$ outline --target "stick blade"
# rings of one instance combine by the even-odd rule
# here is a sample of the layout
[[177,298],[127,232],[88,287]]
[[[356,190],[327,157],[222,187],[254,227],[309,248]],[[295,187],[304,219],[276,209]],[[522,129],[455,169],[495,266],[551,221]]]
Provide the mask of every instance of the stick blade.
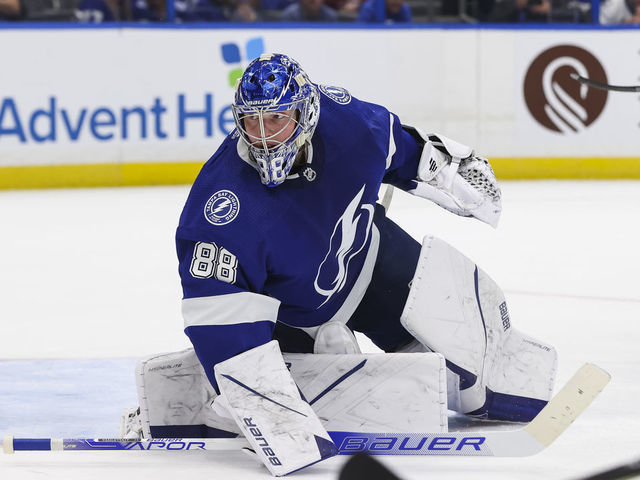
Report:
[[383,465],[369,455],[364,453],[359,453],[350,457],[343,467],[338,478],[340,480],[402,480]]
[[567,383],[552,399],[542,411],[524,429],[537,441],[546,448],[561,435],[576,418],[586,409],[605,387],[611,378],[610,374],[594,364],[587,363],[581,367]]

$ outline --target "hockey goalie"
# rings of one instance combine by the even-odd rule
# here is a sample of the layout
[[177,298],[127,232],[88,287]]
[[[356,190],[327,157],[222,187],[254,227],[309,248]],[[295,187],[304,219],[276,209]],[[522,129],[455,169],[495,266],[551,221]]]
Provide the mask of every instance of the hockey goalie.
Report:
[[[285,475],[337,454],[338,449],[328,432],[446,432],[448,409],[476,418],[522,422],[530,421],[551,398],[556,368],[555,348],[514,329],[502,290],[482,269],[446,242],[429,236],[420,244],[388,218],[376,198],[383,182],[430,201],[458,215],[473,217],[496,228],[501,211],[501,193],[490,164],[470,148],[439,134],[427,134],[404,124],[384,107],[359,100],[343,88],[313,84],[297,62],[283,54],[264,54],[250,63],[237,85],[232,108],[236,126],[200,172],[190,192],[177,228],[176,241],[183,292],[182,309],[185,329],[194,349],[151,357],[140,362],[136,376],[141,407],[123,418],[123,433],[131,437],[246,437],[254,452],[274,476]],[[353,333],[360,332],[386,353],[362,354]],[[419,84],[407,78],[407,90],[422,94]]]

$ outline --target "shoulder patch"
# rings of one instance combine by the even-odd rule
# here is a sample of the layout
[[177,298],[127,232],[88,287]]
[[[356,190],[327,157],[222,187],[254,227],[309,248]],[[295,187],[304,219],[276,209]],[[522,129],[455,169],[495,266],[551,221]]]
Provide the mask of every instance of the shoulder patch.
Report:
[[322,93],[335,102],[339,104],[344,105],[350,103],[352,98],[350,94],[346,89],[339,87],[333,86],[319,85],[319,89]]
[[218,226],[225,225],[233,221],[237,216],[239,212],[240,206],[238,197],[232,192],[228,190],[219,190],[210,197],[206,203],[204,209],[204,215],[207,221],[212,224]]

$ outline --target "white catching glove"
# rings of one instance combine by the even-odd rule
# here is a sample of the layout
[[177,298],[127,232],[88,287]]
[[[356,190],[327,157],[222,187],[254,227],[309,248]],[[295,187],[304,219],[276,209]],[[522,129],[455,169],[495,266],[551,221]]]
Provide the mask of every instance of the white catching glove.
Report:
[[418,169],[417,187],[409,192],[433,201],[440,206],[458,215],[465,216],[472,216],[496,228],[501,212],[501,194],[497,179],[487,159],[475,156],[471,148],[441,135],[425,135],[416,129],[425,141]]

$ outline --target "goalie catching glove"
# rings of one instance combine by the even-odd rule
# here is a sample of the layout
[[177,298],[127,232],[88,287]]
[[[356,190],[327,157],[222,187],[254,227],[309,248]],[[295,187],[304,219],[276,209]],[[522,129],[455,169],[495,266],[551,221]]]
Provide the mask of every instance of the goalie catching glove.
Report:
[[440,206],[460,216],[472,216],[496,228],[501,212],[501,194],[496,177],[488,161],[481,157],[476,156],[471,148],[438,134],[426,135],[417,128],[403,126],[407,131],[423,145],[415,186],[409,193],[431,200]]
[[214,367],[215,375],[221,395],[225,398],[224,405],[252,447],[256,454],[274,476],[282,476],[335,455],[339,452],[310,405],[302,398],[298,389],[284,363],[277,341],[272,341],[219,363]]

